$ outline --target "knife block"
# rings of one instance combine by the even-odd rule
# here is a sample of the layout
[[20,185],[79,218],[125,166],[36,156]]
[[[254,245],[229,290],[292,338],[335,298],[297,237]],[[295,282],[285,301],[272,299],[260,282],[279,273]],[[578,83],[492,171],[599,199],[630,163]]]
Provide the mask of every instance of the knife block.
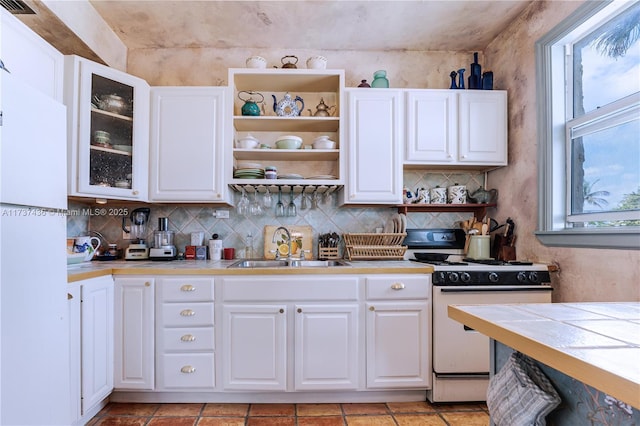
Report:
[[508,261],[512,260],[516,260],[516,250],[515,246],[509,245],[507,240],[501,235],[495,235],[494,238],[493,251],[493,255],[497,260]]

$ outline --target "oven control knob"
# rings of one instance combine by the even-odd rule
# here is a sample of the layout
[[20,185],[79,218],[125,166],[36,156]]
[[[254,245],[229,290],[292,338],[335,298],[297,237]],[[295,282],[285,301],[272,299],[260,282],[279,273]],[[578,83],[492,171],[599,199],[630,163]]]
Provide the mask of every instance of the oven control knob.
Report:
[[455,283],[459,281],[459,276],[457,272],[450,272],[448,275],[449,282]]
[[538,272],[532,271],[529,274],[529,280],[533,283],[538,283],[539,281],[539,277],[537,273]]
[[499,277],[498,273],[494,272],[492,272],[488,274],[488,280],[492,283],[496,283],[499,281]]
[[437,283],[446,283],[446,273],[441,271],[437,272],[436,271],[436,275]]
[[518,272],[517,275],[517,279],[519,282],[523,282],[523,283],[527,281],[527,276],[526,272]]
[[460,275],[460,280],[464,283],[469,283],[471,280],[471,275],[467,272],[462,272]]

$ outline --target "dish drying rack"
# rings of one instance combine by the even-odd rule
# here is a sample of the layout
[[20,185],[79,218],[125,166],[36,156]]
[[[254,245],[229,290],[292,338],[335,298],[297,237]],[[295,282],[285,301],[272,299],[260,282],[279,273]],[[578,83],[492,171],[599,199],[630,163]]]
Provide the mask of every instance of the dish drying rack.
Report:
[[408,247],[401,245],[407,233],[346,233],[344,237],[347,259],[352,260],[402,260]]

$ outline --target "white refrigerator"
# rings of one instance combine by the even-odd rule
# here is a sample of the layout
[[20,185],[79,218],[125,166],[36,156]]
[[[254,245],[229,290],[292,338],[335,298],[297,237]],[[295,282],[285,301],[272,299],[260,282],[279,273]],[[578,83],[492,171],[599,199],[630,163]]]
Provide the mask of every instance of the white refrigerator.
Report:
[[58,425],[69,424],[71,419],[70,398],[69,332],[67,300],[66,245],[66,118],[64,105],[25,84],[16,76],[0,70],[0,109],[1,113],[0,143],[0,425]]

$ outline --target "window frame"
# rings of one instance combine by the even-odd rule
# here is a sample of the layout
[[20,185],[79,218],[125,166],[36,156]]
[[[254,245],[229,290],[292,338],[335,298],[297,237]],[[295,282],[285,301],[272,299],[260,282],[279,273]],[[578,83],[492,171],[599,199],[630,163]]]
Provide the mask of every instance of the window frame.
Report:
[[[604,9],[611,5],[613,1],[593,2],[585,3],[567,18],[535,43],[536,71],[538,154],[538,225],[535,234],[545,246],[626,249],[640,249],[640,227],[616,227],[600,228],[582,227],[566,228],[568,195],[567,187],[567,135],[566,126],[567,108],[572,108],[567,101],[567,88],[565,84],[565,73],[553,73],[553,67],[560,63],[567,67],[564,39]],[[619,8],[611,13],[618,13]]]

